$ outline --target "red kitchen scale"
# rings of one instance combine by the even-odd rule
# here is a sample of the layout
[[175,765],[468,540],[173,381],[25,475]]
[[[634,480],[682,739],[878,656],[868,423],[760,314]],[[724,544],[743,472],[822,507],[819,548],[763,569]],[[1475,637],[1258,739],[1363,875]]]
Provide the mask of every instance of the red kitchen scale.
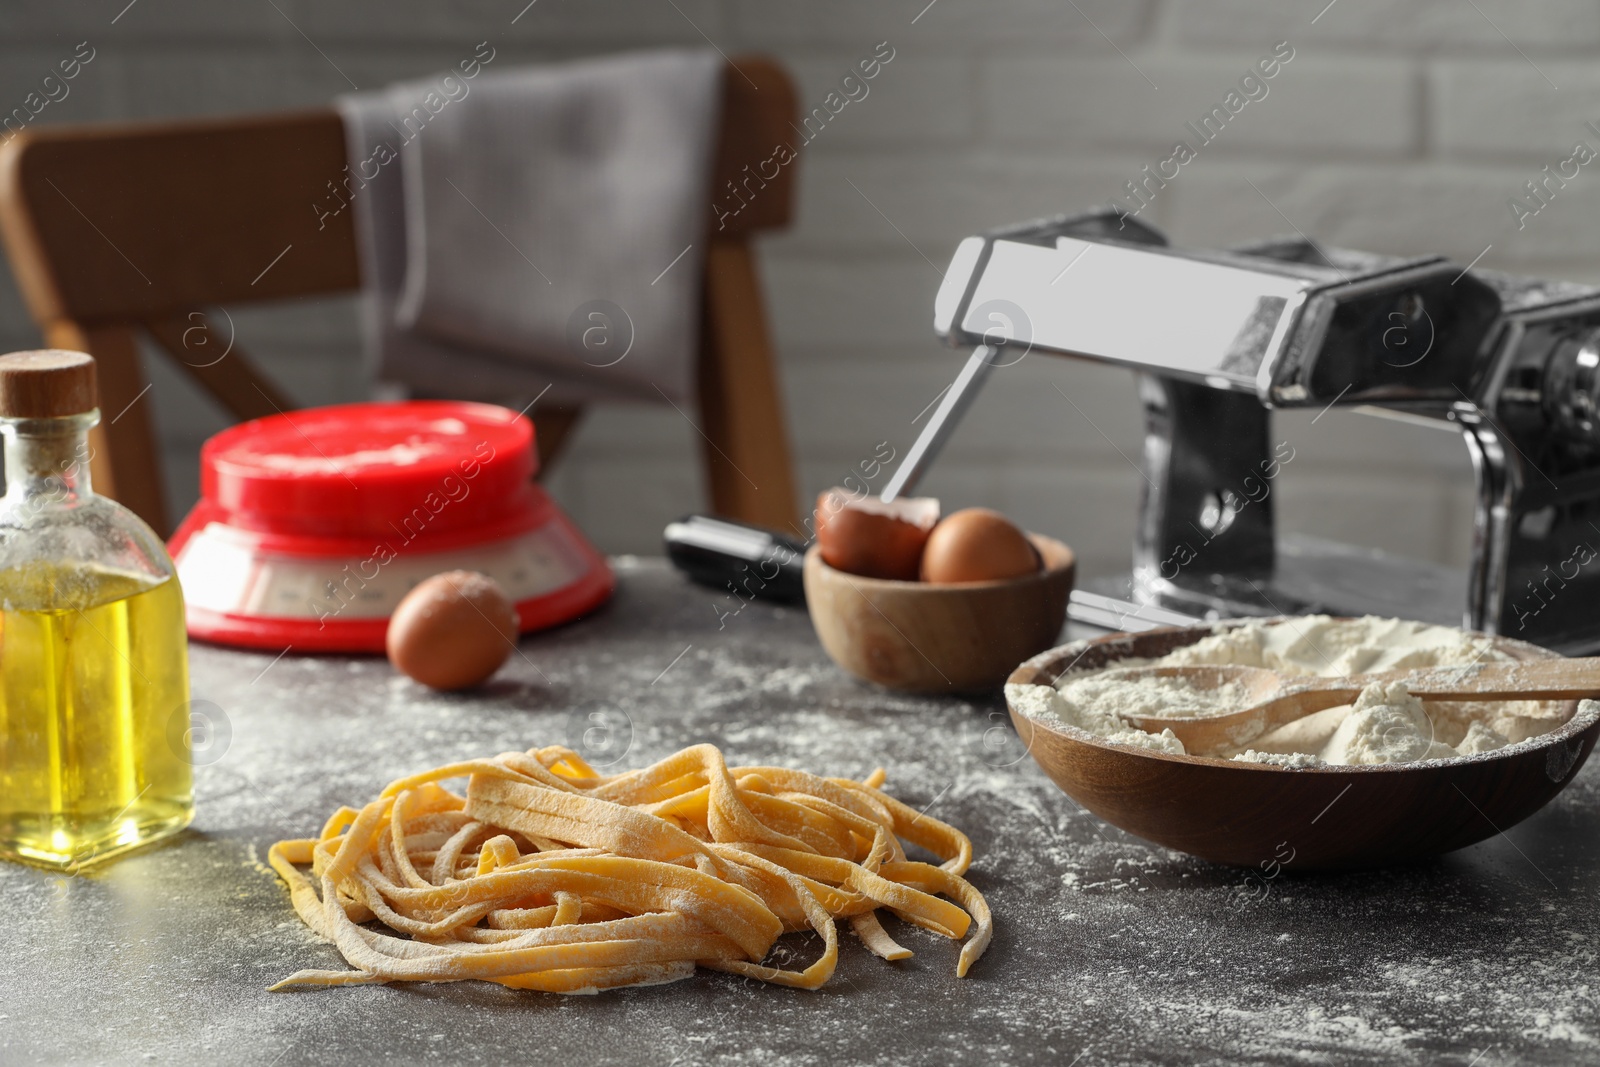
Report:
[[388,618],[407,591],[431,575],[458,569],[479,571],[495,579],[515,601],[522,632],[554,626],[591,611],[610,597],[615,581],[607,562],[532,478],[538,467],[532,422],[498,406],[450,401],[345,404],[275,415],[234,426],[207,440],[201,454],[201,499],[169,543],[185,598],[189,634],[201,640],[276,651],[383,652]]

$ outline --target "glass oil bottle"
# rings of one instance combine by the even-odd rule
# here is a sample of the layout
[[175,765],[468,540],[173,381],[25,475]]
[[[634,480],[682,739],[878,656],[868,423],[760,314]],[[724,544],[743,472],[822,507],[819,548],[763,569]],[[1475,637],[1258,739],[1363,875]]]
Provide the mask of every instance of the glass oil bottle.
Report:
[[5,494],[0,499],[0,857],[73,871],[181,830],[193,817],[184,603],[171,561],[157,535],[126,508],[92,492],[88,432],[97,422],[94,363],[86,354],[52,350],[0,356],[0,433],[4,436]]

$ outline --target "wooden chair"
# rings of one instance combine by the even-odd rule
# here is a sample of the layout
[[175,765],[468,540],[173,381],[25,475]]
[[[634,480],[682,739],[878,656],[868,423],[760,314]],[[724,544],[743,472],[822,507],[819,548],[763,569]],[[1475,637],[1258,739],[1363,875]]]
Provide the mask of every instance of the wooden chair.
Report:
[[[29,129],[0,148],[0,231],[26,304],[49,346],[86,351],[98,359],[102,422],[95,434],[91,469],[99,490],[122,501],[164,535],[169,528],[148,404],[134,403],[146,387],[135,342],[144,330],[187,372],[239,420],[269,415],[294,406],[237,348],[215,363],[219,333],[206,348],[205,308],[353,290],[360,284],[352,211],[319,221],[312,207],[343,174],[346,158],[342,121],[330,110],[173,123]],[[754,232],[787,226],[793,201],[793,165],[749,185],[751,175],[790,139],[796,101],[791,80],[777,64],[760,57],[737,59],[728,69],[710,202],[731,201],[730,188],[742,188],[750,199],[736,214],[713,211],[705,261],[702,344],[698,371],[699,427],[712,508],[720,514],[779,528],[798,529],[794,486],[778,383],[750,241]],[[534,413],[543,463],[551,461],[581,414],[581,409],[551,409]]]

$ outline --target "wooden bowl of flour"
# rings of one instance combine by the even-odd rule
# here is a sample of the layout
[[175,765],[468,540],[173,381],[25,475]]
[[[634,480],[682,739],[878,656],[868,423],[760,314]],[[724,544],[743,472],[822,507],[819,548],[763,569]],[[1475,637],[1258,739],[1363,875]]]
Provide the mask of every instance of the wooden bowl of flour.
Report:
[[[1378,867],[1448,852],[1489,838],[1535,813],[1573,780],[1600,736],[1600,704],[1567,703],[1565,722],[1551,732],[1491,752],[1426,763],[1291,769],[1211,757],[1169,754],[1114,744],[1073,727],[1035,720],[1012,706],[1011,718],[1030,755],[1062,790],[1098,817],[1147,840],[1215,862],[1272,871]],[[1007,683],[1051,685],[1068,672],[1094,670],[1128,658],[1157,658],[1210,635],[1215,628],[1205,625],[1109,635],[1054,648],[1021,664]],[[1556,653],[1507,638],[1493,637],[1498,649],[1521,659],[1555,657]]]

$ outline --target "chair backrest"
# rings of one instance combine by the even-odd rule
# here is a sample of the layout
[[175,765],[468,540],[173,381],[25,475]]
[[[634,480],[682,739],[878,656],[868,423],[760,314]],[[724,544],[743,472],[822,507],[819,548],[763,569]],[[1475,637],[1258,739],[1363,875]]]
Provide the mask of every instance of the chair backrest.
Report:
[[[203,308],[354,290],[361,280],[351,211],[326,212],[347,165],[342,122],[332,109],[306,112],[177,122],[27,129],[0,144],[0,229],[24,300],[49,345],[90,351],[100,364],[101,406],[109,418],[94,430],[92,471],[100,490],[128,505],[159,531],[167,528],[158,457],[139,363],[137,335],[147,331],[192,378],[240,420],[259,417],[294,406],[230,339],[227,360],[212,360]],[[788,225],[794,195],[794,88],[784,68],[764,57],[740,57],[727,66],[710,198],[706,303],[709,328],[700,367],[708,472],[714,506],[723,513],[787,527],[793,516],[792,481],[777,385],[746,240],[751,232]],[[576,415],[552,410],[540,446],[557,446]],[[766,493],[746,492],[751,469],[759,469]]]
[[[344,291],[358,286],[359,272],[351,212],[323,213],[347,165],[342,124],[336,112],[324,111],[153,124],[29,129],[0,147],[0,219],[23,296],[41,329],[61,319],[82,324],[156,322],[203,307]],[[728,67],[712,195],[727,200],[772,157],[776,146],[792,141],[793,87],[782,67],[762,57],[745,57]],[[723,215],[719,238],[787,225],[792,201],[793,167],[759,179],[761,190],[744,209]]]

